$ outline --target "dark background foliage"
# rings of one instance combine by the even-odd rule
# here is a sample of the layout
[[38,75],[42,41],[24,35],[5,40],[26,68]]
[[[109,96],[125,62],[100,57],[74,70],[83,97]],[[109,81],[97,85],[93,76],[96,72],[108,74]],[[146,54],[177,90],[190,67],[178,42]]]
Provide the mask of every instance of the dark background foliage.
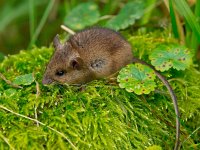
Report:
[[[42,46],[48,46],[55,34],[63,32],[60,28],[60,25],[64,23],[66,17],[71,11],[75,7],[84,2],[90,2],[86,0],[19,0],[1,0],[0,3],[0,52],[6,54],[12,54],[17,53],[21,49],[30,49],[33,45]],[[169,27],[170,23],[169,13],[164,3],[160,0],[148,0],[143,2],[146,10],[140,21],[128,27],[131,32],[137,31],[138,28],[142,28],[142,30],[146,30],[161,29]],[[118,0],[114,1],[110,0],[96,0],[91,2],[97,3],[101,18],[103,16],[116,15],[119,11],[127,3],[132,1],[130,0]],[[31,43],[31,39],[39,26],[39,33],[35,41]],[[110,18],[98,21],[95,25],[104,25]],[[39,25],[42,19],[45,22],[40,28]],[[47,15],[46,19],[47,20],[43,19],[46,9],[47,11]],[[52,2],[52,6],[47,10],[47,8]]]

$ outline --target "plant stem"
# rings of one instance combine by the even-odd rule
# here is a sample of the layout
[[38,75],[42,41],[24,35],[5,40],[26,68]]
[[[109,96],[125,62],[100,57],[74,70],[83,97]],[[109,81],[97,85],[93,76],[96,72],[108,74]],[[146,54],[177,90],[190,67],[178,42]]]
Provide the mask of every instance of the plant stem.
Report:
[[75,32],[66,26],[65,25],[61,25],[61,28],[70,34],[73,35],[75,34]]
[[50,1],[47,6],[45,11],[41,19],[39,24],[36,29],[32,37],[28,47],[30,48],[31,47],[35,44],[35,42],[37,39],[46,21],[50,13],[50,12],[52,9],[55,2],[55,0],[50,0]]
[[35,3],[34,5],[34,0],[29,0],[29,21],[30,35],[30,39],[33,37],[35,26],[34,27],[35,22],[34,24],[35,20],[34,11],[34,7]]

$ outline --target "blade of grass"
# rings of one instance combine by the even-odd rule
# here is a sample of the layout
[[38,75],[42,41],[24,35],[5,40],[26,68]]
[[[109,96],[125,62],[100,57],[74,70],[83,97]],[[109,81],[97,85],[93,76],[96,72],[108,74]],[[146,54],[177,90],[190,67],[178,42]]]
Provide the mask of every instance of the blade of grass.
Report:
[[200,15],[200,1],[198,1],[200,0],[196,1],[195,10],[195,15],[198,19],[198,23],[200,24],[200,17],[199,19]]
[[176,18],[173,6],[172,0],[169,0],[169,9],[171,20],[173,33],[174,33],[175,38],[178,38],[179,40],[178,26],[177,28]]
[[185,35],[185,42],[186,40],[185,44],[190,48],[193,48],[191,47],[191,43],[192,31],[187,22],[186,21],[184,25],[185,29],[185,32],[186,30]]
[[44,25],[50,13],[50,12],[52,9],[55,2],[55,0],[50,0],[41,19],[38,26],[37,27],[32,37],[31,36],[31,40],[28,47],[28,48],[32,47],[35,43]]
[[8,24],[14,20],[15,19],[24,14],[28,11],[27,5],[26,1],[25,3],[23,3],[19,5],[14,8],[10,7],[9,4],[5,5],[2,11],[2,14],[0,14],[1,19],[0,28],[0,32],[4,30]]
[[174,2],[178,11],[185,19],[192,30],[198,41],[199,43],[200,41],[200,26],[198,22],[197,23],[197,19],[193,13],[189,6],[185,0],[174,0]]
[[[197,50],[199,45],[200,45],[200,43],[195,35],[194,31],[192,34],[191,45],[191,47],[195,50]],[[200,0],[198,0],[197,2],[196,0],[195,11],[195,16],[198,18],[200,18]],[[197,21],[200,22],[200,20]]]
[[[164,2],[169,12],[171,19],[172,25],[172,29],[175,37],[178,38],[179,38],[180,42],[183,44],[185,44],[185,36],[183,28],[181,22],[180,18],[178,14],[174,8],[173,2],[172,0],[168,1],[170,0],[164,0]],[[178,32],[178,36],[177,34]]]
[[[22,3],[15,7],[14,8],[9,6],[9,3],[3,7],[3,9],[1,11],[0,16],[1,20],[0,27],[0,32],[4,31],[4,30],[11,22],[17,18],[18,18],[24,15],[28,14],[28,8],[30,7],[27,7],[28,3],[28,1],[26,1]],[[35,1],[35,6],[41,5],[44,4],[45,1],[37,1],[39,0]]]
[[34,27],[35,21],[34,6],[34,0],[29,0],[29,21],[30,35],[30,39],[32,37],[34,32],[35,26]]

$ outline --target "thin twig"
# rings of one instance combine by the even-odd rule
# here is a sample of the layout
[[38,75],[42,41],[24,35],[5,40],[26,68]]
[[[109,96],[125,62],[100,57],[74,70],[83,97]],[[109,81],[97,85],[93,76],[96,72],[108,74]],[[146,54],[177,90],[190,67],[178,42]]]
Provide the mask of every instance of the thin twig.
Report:
[[66,26],[65,25],[61,25],[61,28],[70,34],[73,35],[75,34],[75,32]]
[[[40,94],[40,88],[39,88],[39,83],[37,81],[34,82],[36,83],[36,101],[37,101]],[[35,103],[35,108],[34,108],[34,111],[35,111],[35,119],[37,120],[38,119],[38,116],[37,116],[37,107]],[[39,127],[39,123],[37,122],[37,127]],[[36,103],[36,102],[35,102]]]
[[181,144],[185,143],[195,132],[198,132],[196,131],[200,129],[200,127],[199,127],[193,131]]
[[8,85],[10,85],[15,88],[23,88],[21,86],[14,84],[9,80],[7,79],[6,78],[1,72],[0,74],[0,78],[5,81]]
[[37,120],[26,116],[15,112],[1,105],[0,104],[0,108],[9,112],[17,116],[28,119],[29,120],[33,121],[42,125],[55,132],[59,135],[61,136],[69,142],[73,148],[73,149],[78,150],[78,148],[71,142],[72,141],[68,139],[64,134],[49,126]]

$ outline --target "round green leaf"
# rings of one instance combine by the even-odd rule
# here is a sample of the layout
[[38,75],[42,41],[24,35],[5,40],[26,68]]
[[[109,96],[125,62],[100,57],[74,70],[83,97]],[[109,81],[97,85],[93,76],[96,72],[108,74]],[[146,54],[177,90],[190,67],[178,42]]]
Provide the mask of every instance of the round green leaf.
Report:
[[149,58],[150,58],[152,64],[157,70],[164,71],[168,70],[173,67],[175,69],[179,70],[183,70],[187,68],[192,62],[192,56],[190,52],[186,47],[178,45],[167,45],[161,44],[163,45],[159,45],[152,53]]
[[85,28],[86,26],[90,26],[94,24],[99,20],[100,14],[98,10],[98,6],[95,3],[89,2],[85,3],[82,3],[80,4],[71,11],[66,17],[64,23],[69,27],[75,30],[79,30]]
[[120,11],[118,15],[107,22],[106,27],[108,27],[116,30],[123,29],[127,28],[129,25],[133,25],[135,23],[136,19],[140,19],[142,16],[144,12],[144,3],[140,1],[133,1],[135,2],[130,2],[125,5]]
[[135,64],[131,64],[124,68],[120,71],[118,76],[117,79],[118,83],[119,81],[119,85],[121,88],[125,88],[128,92],[134,92],[139,95],[144,94],[148,94],[155,89],[156,85],[154,81],[155,78],[155,74],[153,70],[147,66],[137,63]]
[[18,76],[14,79],[13,83],[17,85],[29,85],[34,82],[35,79],[34,78],[32,73],[28,74],[26,74],[24,75]]

